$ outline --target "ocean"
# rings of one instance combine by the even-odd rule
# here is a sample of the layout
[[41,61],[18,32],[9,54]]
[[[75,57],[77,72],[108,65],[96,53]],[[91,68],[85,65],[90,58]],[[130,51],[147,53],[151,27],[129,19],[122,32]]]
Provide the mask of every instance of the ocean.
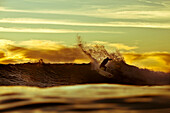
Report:
[[80,85],[70,85],[44,88],[25,86],[0,86],[0,113],[170,113],[170,85],[160,86],[143,86],[131,85],[109,84],[84,84]]

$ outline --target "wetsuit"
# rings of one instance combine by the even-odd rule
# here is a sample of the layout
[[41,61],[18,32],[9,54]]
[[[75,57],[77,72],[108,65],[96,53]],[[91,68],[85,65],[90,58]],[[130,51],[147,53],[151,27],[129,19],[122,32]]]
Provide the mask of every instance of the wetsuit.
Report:
[[108,58],[104,59],[100,66],[101,69],[103,67],[106,72],[106,68],[108,67],[105,66],[109,60],[113,60],[111,59]]

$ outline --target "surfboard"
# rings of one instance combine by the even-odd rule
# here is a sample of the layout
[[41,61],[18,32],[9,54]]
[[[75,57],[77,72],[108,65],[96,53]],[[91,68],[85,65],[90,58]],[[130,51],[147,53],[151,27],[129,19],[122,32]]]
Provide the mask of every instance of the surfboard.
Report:
[[108,72],[103,70],[104,69],[98,68],[96,70],[99,74],[108,78],[113,78],[114,76],[114,75]]

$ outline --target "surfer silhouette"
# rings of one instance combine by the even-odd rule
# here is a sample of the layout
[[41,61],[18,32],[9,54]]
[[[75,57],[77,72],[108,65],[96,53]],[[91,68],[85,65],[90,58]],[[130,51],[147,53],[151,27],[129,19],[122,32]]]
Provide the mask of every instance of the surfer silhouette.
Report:
[[104,69],[105,72],[107,67],[105,66],[109,60],[111,60],[113,59],[109,59],[107,56],[107,58],[103,60],[103,61],[100,65],[101,70],[103,67]]

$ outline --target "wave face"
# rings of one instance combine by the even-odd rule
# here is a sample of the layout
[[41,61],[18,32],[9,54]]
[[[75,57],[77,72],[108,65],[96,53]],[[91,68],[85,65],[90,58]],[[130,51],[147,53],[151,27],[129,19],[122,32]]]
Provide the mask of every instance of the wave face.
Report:
[[19,64],[11,65],[13,64],[5,65],[0,65],[0,86],[16,86],[20,85],[25,86],[30,86],[47,87],[63,85],[83,84],[86,83],[110,83],[114,82],[112,80],[107,78],[100,75],[95,71],[92,71],[90,67],[90,64],[45,64],[31,63],[28,63],[24,64]]
[[161,85],[170,84],[170,73],[158,72],[151,71],[147,69],[141,69],[137,67],[130,65],[126,64],[123,57],[122,56],[117,49],[114,53],[108,53],[104,46],[100,45],[88,45],[82,42],[80,37],[78,37],[78,44],[81,49],[91,60],[91,65],[93,70],[97,70],[98,69],[100,64],[104,59],[108,57],[112,59],[112,61],[111,61],[106,64],[107,70],[105,70],[115,76],[112,78],[114,81],[118,81],[124,83],[130,84],[149,85]]

